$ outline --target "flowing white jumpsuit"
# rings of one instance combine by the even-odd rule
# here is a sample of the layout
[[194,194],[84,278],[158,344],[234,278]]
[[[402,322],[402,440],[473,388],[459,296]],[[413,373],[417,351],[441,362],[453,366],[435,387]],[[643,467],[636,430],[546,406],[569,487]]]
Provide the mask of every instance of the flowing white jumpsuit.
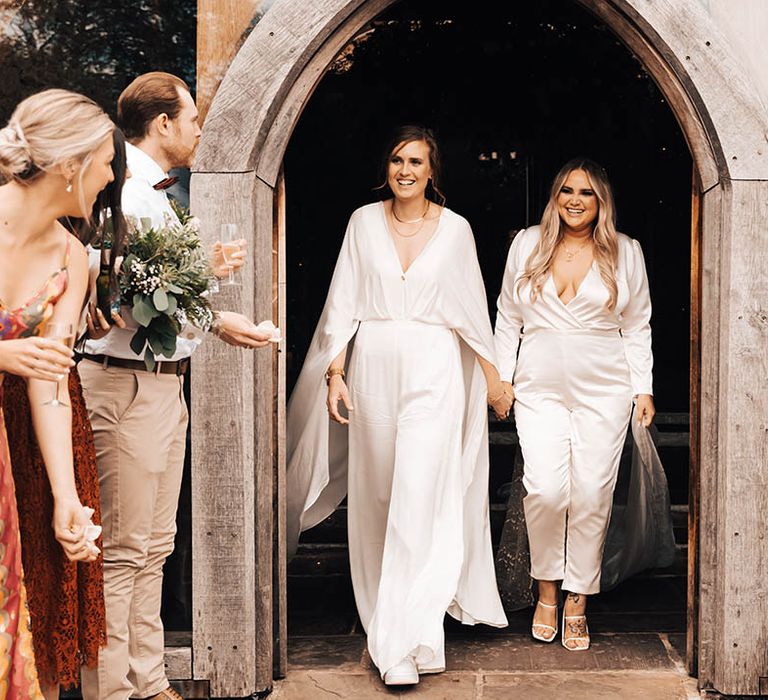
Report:
[[517,289],[517,282],[540,235],[538,225],[519,233],[510,248],[498,307],[496,345],[502,380],[515,384],[515,418],[524,460],[525,512],[531,555],[531,576],[538,580],[562,580],[562,589],[587,595],[599,592],[601,562],[621,453],[635,394],[652,394],[651,305],[644,260],[638,242],[620,233],[617,270],[618,300],[613,311],[605,308],[609,295],[595,262],[569,304],[561,302],[550,274],[535,302],[531,302],[529,284]]
[[[433,237],[407,271],[403,272],[380,202],[357,209],[350,219],[324,310],[288,407],[288,514],[289,550],[295,549],[299,531],[310,528],[332,513],[348,489],[348,525],[351,572],[358,612],[368,636],[369,653],[382,674],[411,654],[420,672],[437,672],[445,668],[443,622],[446,611],[466,624],[507,625],[495,582],[488,512],[488,454],[485,380],[473,351],[495,364],[494,343],[471,229],[465,219],[445,208]],[[325,404],[327,390],[323,377],[326,368],[354,336],[348,355],[347,381],[353,406],[348,429],[329,422]]]

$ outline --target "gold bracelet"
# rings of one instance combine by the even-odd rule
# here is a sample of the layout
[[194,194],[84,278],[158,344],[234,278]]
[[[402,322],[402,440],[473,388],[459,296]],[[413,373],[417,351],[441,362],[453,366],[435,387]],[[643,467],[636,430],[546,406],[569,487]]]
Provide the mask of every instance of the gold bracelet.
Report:
[[506,394],[506,390],[502,383],[502,391],[497,397],[493,398],[492,399],[489,394],[488,398],[488,402],[491,404],[494,403],[504,396]]
[[340,375],[344,380],[345,376],[345,372],[343,368],[329,368],[325,374],[326,384],[329,385],[330,381],[333,376]]

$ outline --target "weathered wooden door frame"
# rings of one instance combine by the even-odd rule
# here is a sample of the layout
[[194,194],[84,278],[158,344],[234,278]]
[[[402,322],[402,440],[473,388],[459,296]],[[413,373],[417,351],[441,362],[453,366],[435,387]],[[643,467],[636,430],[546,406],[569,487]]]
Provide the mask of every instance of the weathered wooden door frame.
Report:
[[[765,112],[725,41],[699,3],[692,0],[576,0],[608,25],[656,80],[680,123],[693,157],[701,194],[700,402],[699,409],[699,504],[698,663],[700,683],[730,694],[755,694],[760,691],[768,629],[768,597],[754,597],[754,582],[761,580],[761,561],[768,561],[768,542],[760,516],[766,505],[767,479],[753,467],[764,453],[766,394],[753,384],[765,375],[768,250],[758,244],[757,223],[768,219],[768,146],[765,139]],[[195,678],[209,680],[213,697],[245,696],[270,687],[274,669],[273,541],[281,542],[279,430],[275,431],[275,397],[279,395],[279,362],[265,353],[248,353],[208,342],[198,353],[193,370],[193,649]],[[217,303],[252,316],[265,317],[274,306],[275,192],[285,149],[301,110],[334,57],[359,30],[397,0],[276,0],[233,60],[208,113],[192,179],[192,207],[203,221],[205,235],[213,239],[221,222],[238,222],[250,242],[253,264],[246,267],[240,287],[227,287]]]

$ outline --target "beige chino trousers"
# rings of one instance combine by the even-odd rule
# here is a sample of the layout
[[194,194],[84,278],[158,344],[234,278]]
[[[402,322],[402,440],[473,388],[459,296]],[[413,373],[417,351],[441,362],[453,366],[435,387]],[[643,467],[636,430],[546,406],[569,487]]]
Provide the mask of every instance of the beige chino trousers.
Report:
[[182,391],[183,377],[103,365],[84,359],[78,368],[94,434],[102,510],[105,601],[107,626],[107,646],[100,651],[98,667],[82,671],[82,691],[84,700],[122,700],[151,697],[169,686],[164,670],[164,634],[160,613],[164,562],[173,549],[176,526],[175,521],[182,476],[188,415]]

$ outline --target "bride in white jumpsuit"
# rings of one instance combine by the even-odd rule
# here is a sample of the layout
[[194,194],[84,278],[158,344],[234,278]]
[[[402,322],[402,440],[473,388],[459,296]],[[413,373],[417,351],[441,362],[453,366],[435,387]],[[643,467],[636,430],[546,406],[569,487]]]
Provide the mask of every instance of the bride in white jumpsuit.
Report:
[[651,333],[650,326],[651,304],[643,256],[638,242],[615,231],[613,197],[603,169],[589,160],[568,162],[556,177],[541,223],[518,234],[510,248],[498,307],[496,346],[502,380],[514,386],[514,413],[524,461],[525,512],[531,555],[531,576],[539,581],[539,598],[531,633],[540,641],[551,642],[557,634],[557,581],[568,594],[565,602],[562,644],[569,650],[584,650],[590,645],[585,613],[587,595],[599,592],[601,562],[621,452],[635,398],[638,418],[647,427],[653,418]]
[[[466,219],[424,198],[437,175],[437,147],[430,131],[411,126],[400,131],[387,151],[386,172],[393,199],[361,207],[351,216],[322,315],[288,407],[288,513],[289,549],[295,550],[299,533],[329,516],[348,492],[348,529],[351,572],[358,612],[368,636],[368,652],[388,685],[418,683],[418,674],[438,672],[445,669],[443,620],[446,612],[466,624],[483,623],[498,627],[507,625],[496,586],[489,527],[487,397],[499,416],[508,413],[511,403],[496,371],[494,342],[472,233]],[[338,411],[339,401],[346,405],[348,418]]]

